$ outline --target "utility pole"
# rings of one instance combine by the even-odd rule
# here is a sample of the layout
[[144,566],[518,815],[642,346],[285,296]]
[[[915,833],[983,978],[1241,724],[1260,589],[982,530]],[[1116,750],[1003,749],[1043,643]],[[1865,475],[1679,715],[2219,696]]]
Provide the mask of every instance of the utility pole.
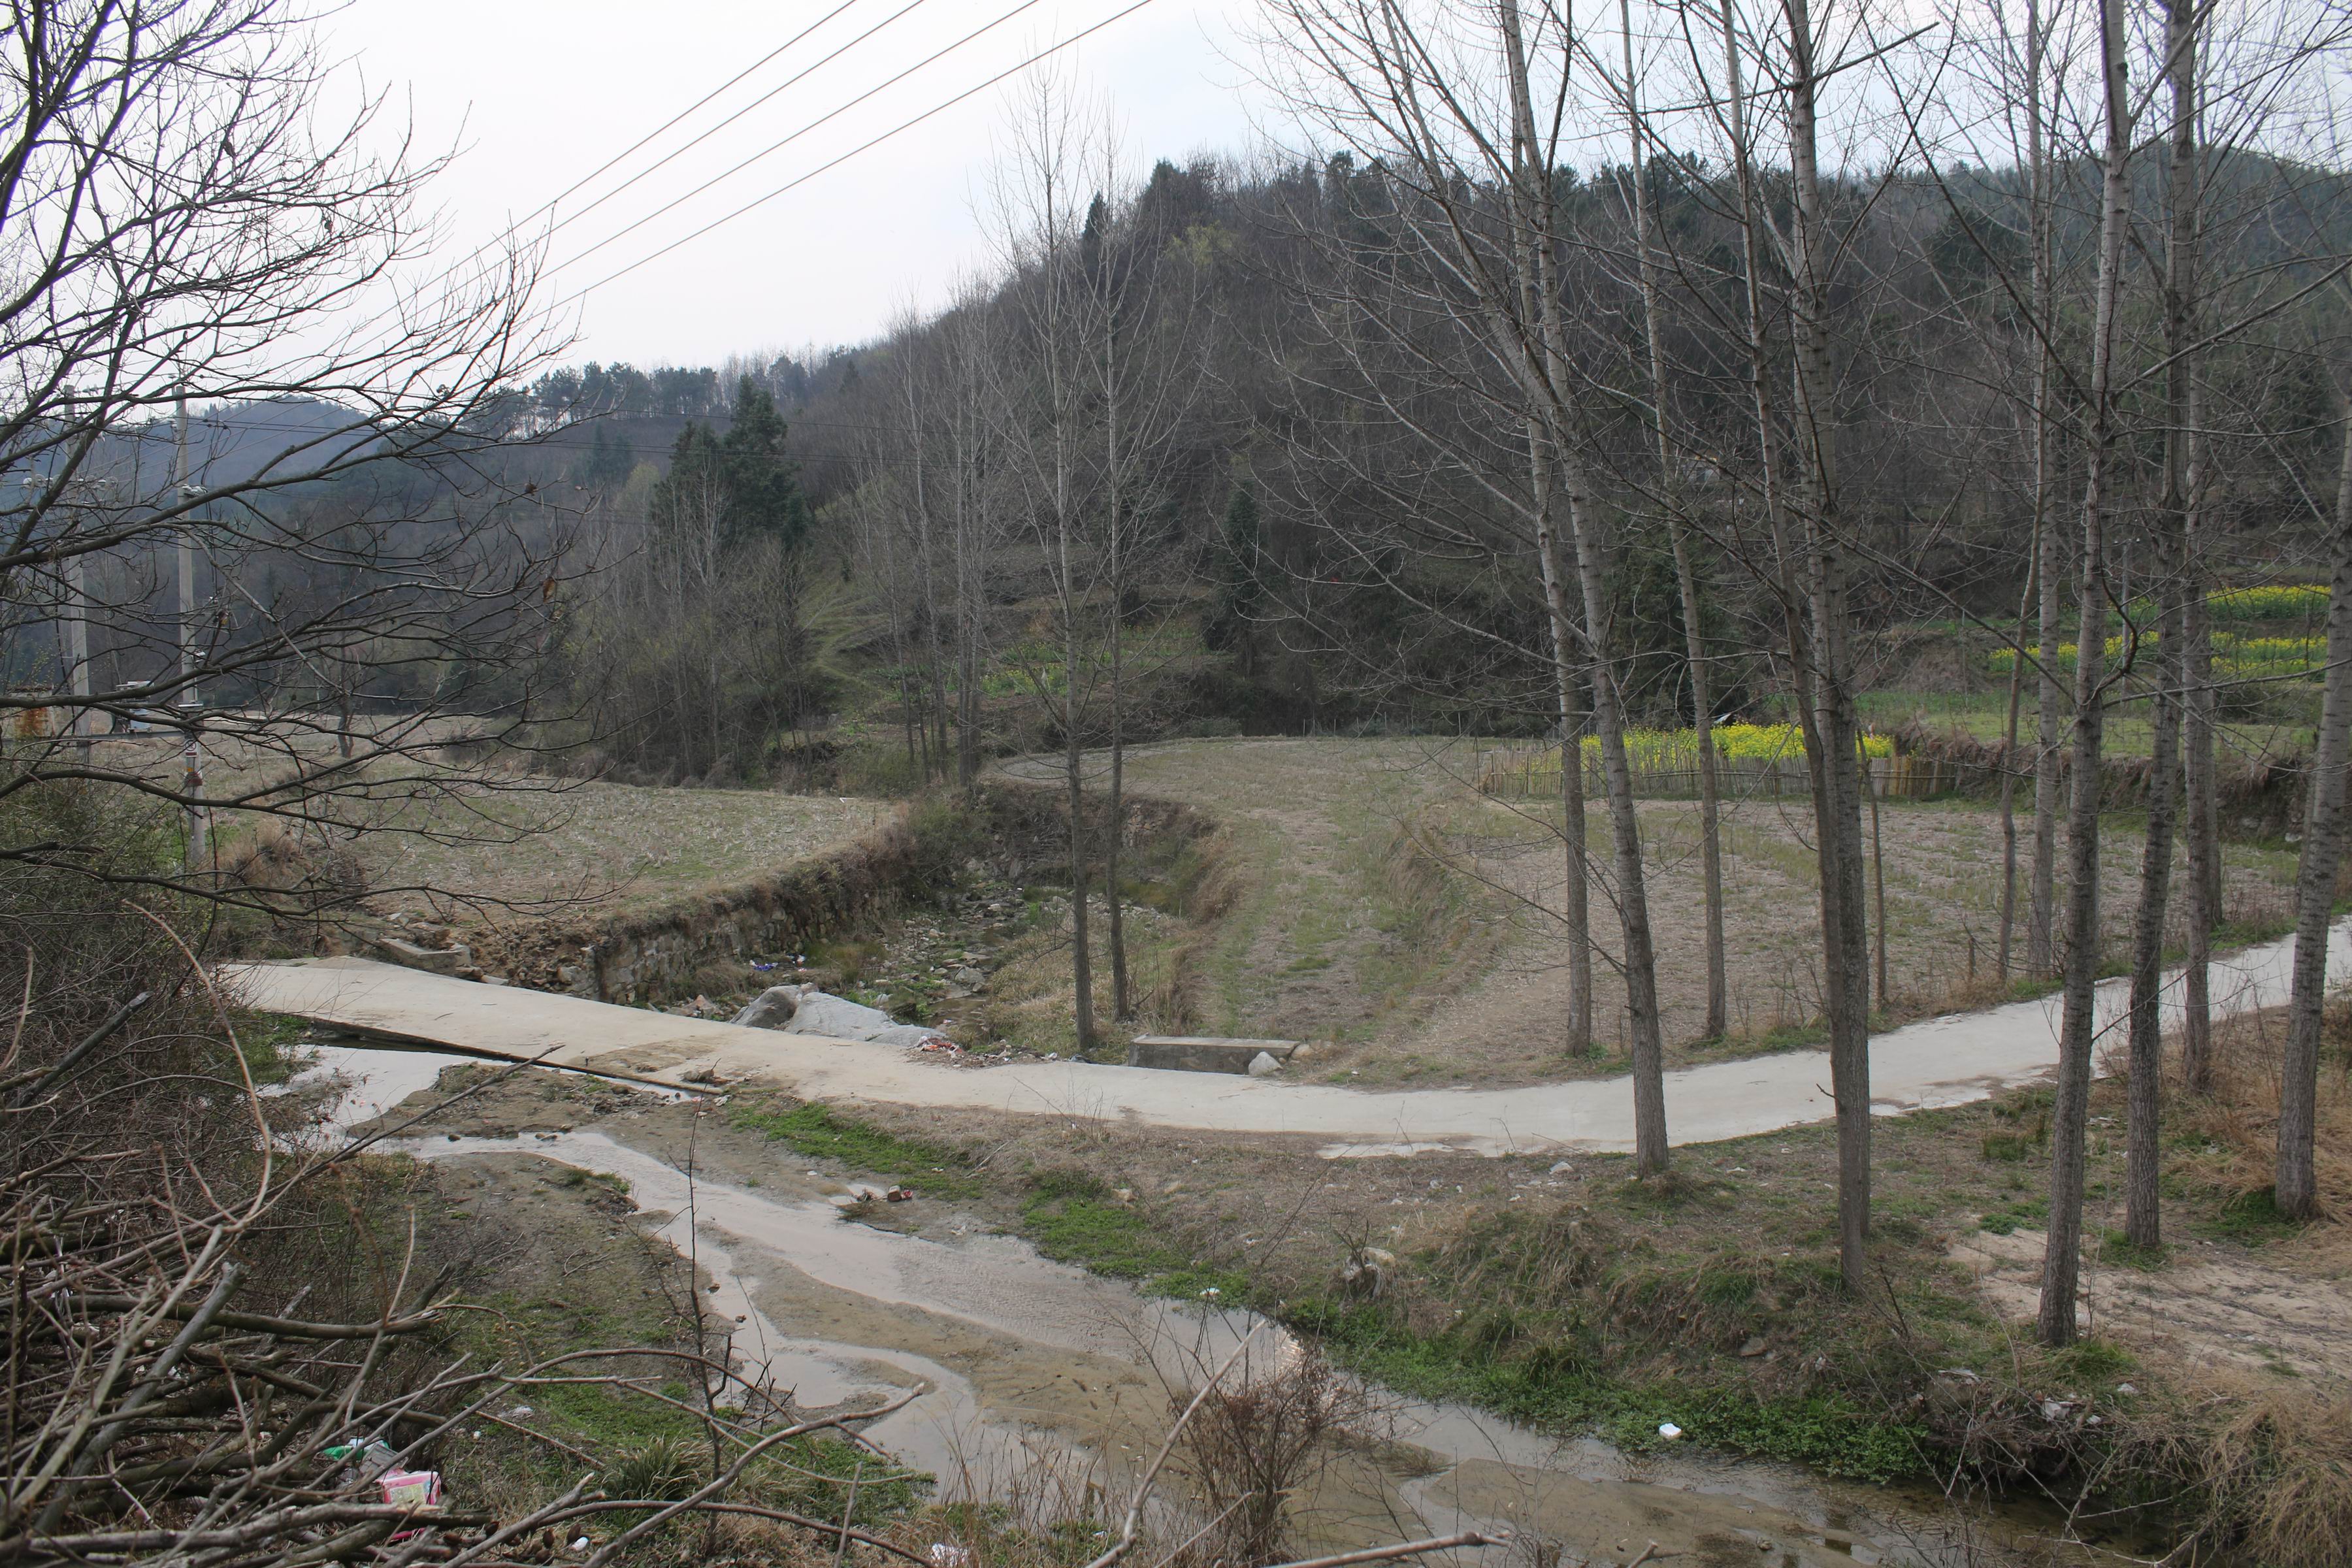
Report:
[[67,732],[74,738],[77,761],[85,766],[89,763],[94,718],[91,710],[91,680],[89,643],[89,605],[86,557],[77,552],[68,554],[61,563],[67,599],[62,625],[63,648],[68,698]]
[[[184,683],[179,701],[184,731],[184,794],[190,800],[185,808],[186,868],[192,872],[202,871],[208,862],[207,816],[199,802],[204,785],[198,729],[203,706],[196,677],[201,656],[196,646],[195,548],[193,519],[186,519],[178,531],[179,673]],[[175,500],[184,504],[196,490],[189,482],[188,423],[187,405],[184,391],[175,403]]]

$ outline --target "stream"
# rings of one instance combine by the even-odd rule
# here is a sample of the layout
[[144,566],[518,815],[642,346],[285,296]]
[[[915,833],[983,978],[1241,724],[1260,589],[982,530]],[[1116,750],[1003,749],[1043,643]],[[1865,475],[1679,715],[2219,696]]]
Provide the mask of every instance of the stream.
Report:
[[[1127,1285],[1044,1258],[1024,1241],[962,1224],[945,1240],[868,1226],[842,1215],[852,1192],[809,1171],[781,1170],[754,1187],[697,1178],[623,1140],[626,1117],[572,1131],[410,1140],[390,1146],[432,1162],[530,1159],[623,1180],[653,1234],[690,1258],[715,1287],[704,1305],[734,1330],[733,1352],[747,1376],[764,1374],[810,1409],[923,1390],[914,1402],[868,1426],[868,1439],[937,1479],[940,1496],[1000,1499],[1025,1490],[1103,1486],[1115,1497],[1168,1427],[1173,1391],[1193,1387],[1244,1343],[1234,1380],[1282,1367],[1300,1348],[1281,1327],[1245,1312],[1147,1299]],[[1361,1436],[1304,1489],[1296,1511],[1301,1542],[1330,1550],[1475,1527],[1536,1537],[1558,1553],[1512,1552],[1509,1563],[1627,1563],[1654,1542],[1652,1557],[1789,1568],[1970,1562],[1988,1539],[2021,1543],[2041,1521],[1977,1519],[1970,1543],[1950,1539],[1956,1521],[1934,1494],[1843,1485],[1789,1467],[1727,1460],[1690,1450],[1632,1456],[1592,1439],[1557,1440],[1474,1410],[1358,1387],[1369,1411]],[[345,1091],[331,1119],[345,1128],[380,1114],[465,1058],[331,1046],[317,1049],[304,1079],[337,1079]]]

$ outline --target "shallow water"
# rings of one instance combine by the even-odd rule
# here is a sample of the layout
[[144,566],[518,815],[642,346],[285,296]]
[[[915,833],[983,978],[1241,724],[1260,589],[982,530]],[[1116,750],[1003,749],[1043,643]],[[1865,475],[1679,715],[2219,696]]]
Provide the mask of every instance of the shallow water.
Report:
[[[422,1159],[530,1156],[626,1180],[638,1208],[661,1219],[656,1234],[693,1258],[719,1288],[708,1302],[722,1321],[740,1317],[734,1345],[748,1375],[764,1372],[808,1407],[924,1389],[911,1405],[872,1424],[866,1436],[908,1463],[941,1478],[941,1492],[990,1494],[1039,1451],[1076,1455],[1098,1476],[1117,1478],[1165,1430],[1171,1390],[1190,1386],[1250,1339],[1241,1371],[1280,1364],[1297,1346],[1278,1326],[1237,1310],[1210,1311],[1144,1298],[1126,1286],[1046,1259],[1015,1238],[976,1234],[947,1242],[877,1229],[843,1219],[839,1200],[789,1200],[686,1174],[653,1155],[596,1131],[415,1142],[403,1147]],[[1901,1494],[1835,1487],[1785,1467],[1717,1461],[1697,1453],[1634,1458],[1591,1438],[1563,1443],[1465,1407],[1421,1403],[1370,1390],[1381,1444],[1345,1473],[1332,1472],[1304,1503],[1317,1543],[1341,1546],[1467,1528],[1531,1531],[1559,1542],[1571,1561],[1625,1561],[1654,1539],[1664,1550],[1792,1568],[1819,1563],[1941,1561],[1945,1552],[1920,1545],[1926,1518]]]

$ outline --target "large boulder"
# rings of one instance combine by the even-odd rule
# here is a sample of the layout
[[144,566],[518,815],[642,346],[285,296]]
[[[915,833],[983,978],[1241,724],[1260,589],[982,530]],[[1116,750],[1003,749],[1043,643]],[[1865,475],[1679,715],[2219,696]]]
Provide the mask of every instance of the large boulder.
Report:
[[882,1010],[859,1005],[820,991],[801,994],[794,1016],[784,1027],[788,1032],[857,1041],[870,1041],[897,1023]]
[[730,1020],[734,1025],[774,1030],[787,1030],[799,1008],[801,993],[798,987],[791,985],[778,985],[764,990]]

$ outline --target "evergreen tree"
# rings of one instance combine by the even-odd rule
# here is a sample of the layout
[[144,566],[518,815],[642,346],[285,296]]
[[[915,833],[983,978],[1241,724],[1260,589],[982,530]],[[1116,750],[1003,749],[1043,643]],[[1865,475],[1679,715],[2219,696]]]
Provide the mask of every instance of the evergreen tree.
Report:
[[1203,637],[1212,649],[1234,651],[1242,675],[1254,676],[1255,635],[1253,622],[1265,596],[1261,574],[1262,523],[1253,488],[1244,482],[1233,492],[1219,535],[1216,569],[1216,595]]
[[811,520],[807,500],[799,482],[797,464],[785,454],[787,427],[770,393],[747,375],[740,382],[733,426],[719,444],[722,479],[728,494],[727,527],[730,539],[774,538],[791,552],[805,542]]
[[634,466],[633,457],[627,443],[614,433],[608,425],[598,423],[591,448],[581,469],[581,481],[589,488],[610,493],[616,491],[627,481]]
[[670,471],[655,492],[653,521],[663,528],[677,524],[684,506],[718,502],[720,542],[729,549],[763,540],[776,542],[790,554],[805,542],[811,521],[810,509],[798,479],[798,464],[784,453],[787,428],[770,395],[747,375],[739,386],[735,424],[722,438],[706,425],[690,421],[674,444]]

